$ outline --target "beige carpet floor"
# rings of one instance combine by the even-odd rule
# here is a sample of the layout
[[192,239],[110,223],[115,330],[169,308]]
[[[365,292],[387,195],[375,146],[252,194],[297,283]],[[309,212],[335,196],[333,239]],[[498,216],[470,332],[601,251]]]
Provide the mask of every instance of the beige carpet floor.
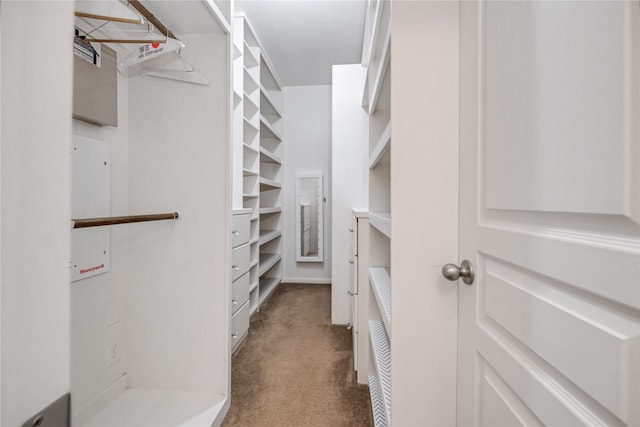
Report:
[[344,326],[335,326],[330,323],[331,294],[329,285],[315,285],[281,284],[271,298],[251,320],[249,335],[234,356],[232,362],[232,381],[231,406],[222,427],[243,426],[373,426],[368,386],[357,384],[353,367],[351,332]]

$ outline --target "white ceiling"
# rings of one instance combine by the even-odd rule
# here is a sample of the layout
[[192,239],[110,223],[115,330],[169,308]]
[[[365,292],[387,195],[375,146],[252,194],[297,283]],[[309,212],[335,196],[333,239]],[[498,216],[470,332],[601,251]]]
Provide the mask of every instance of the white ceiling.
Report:
[[236,0],[235,5],[236,10],[245,12],[263,46],[272,62],[284,86],[317,85],[331,84],[331,65],[360,63],[367,0]]

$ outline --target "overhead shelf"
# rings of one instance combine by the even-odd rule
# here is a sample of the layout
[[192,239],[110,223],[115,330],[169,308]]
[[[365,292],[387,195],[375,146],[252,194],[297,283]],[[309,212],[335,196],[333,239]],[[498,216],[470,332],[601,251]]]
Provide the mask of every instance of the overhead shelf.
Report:
[[[362,101],[362,106],[369,115],[372,115],[376,108],[376,105],[382,88],[382,84],[390,61],[391,35],[391,25],[383,26],[383,22],[388,22],[381,14],[376,20],[376,24],[372,41],[372,45],[371,59],[367,68],[365,80],[365,86]],[[388,13],[388,11],[380,9],[378,13],[383,14]],[[384,2],[380,2],[381,7],[385,7]],[[372,59],[377,57],[377,62]]]
[[369,220],[371,225],[379,231],[389,238],[391,238],[391,217],[390,213],[386,212],[370,212]]

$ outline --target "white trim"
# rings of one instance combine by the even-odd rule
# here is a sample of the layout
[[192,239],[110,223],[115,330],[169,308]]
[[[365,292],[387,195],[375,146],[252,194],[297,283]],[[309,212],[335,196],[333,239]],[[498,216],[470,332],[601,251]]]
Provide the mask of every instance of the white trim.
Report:
[[331,284],[331,278],[307,278],[297,277],[299,278],[293,277],[284,277],[281,281],[281,283],[289,283],[312,284]]

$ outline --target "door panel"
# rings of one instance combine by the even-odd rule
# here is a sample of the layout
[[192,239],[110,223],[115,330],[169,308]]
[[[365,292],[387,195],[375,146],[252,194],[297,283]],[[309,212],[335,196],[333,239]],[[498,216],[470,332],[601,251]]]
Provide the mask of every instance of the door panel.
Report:
[[460,256],[473,262],[477,278],[473,286],[460,285],[458,405],[458,425],[576,425],[591,424],[628,425],[640,423],[640,238],[638,182],[640,165],[638,133],[640,58],[638,2],[461,2]]
[[622,15],[625,7],[622,2],[584,2],[577,5],[571,2],[490,2],[484,7],[482,23],[484,34],[480,48],[484,59],[484,72],[481,90],[485,93],[483,109],[486,145],[486,201],[488,209],[498,209],[605,214],[622,214],[624,210],[625,141],[624,92],[624,55]]

